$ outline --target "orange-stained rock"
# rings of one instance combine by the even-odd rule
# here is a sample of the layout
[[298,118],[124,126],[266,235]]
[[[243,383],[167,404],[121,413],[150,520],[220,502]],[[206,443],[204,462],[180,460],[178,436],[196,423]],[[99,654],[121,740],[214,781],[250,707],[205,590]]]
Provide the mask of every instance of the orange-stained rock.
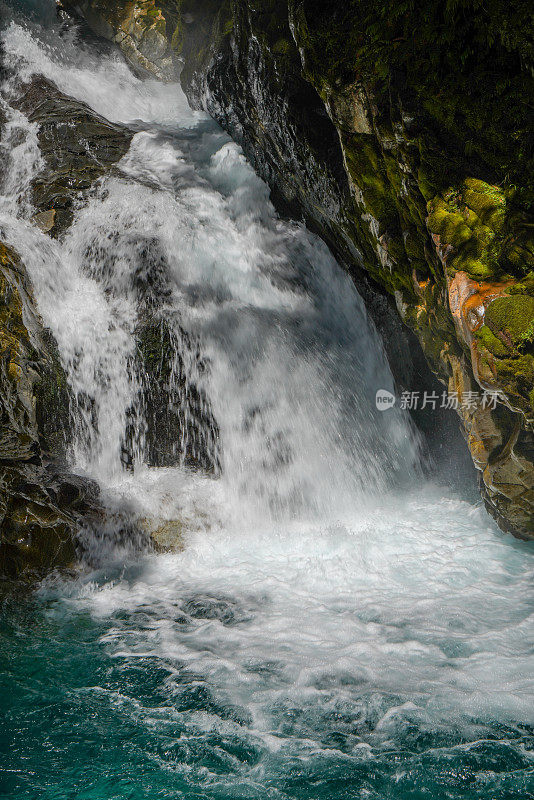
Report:
[[484,317],[487,306],[497,297],[506,294],[508,289],[514,284],[515,280],[509,280],[497,282],[477,281],[471,279],[467,273],[461,271],[456,273],[452,279],[448,278],[449,307],[458,332],[466,344],[470,346],[473,340],[472,334],[484,324]]

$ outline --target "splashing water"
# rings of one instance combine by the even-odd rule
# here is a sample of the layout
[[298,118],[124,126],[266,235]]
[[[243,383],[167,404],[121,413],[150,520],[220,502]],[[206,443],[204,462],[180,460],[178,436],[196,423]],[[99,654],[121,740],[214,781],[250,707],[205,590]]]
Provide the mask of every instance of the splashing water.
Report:
[[[107,502],[137,517],[181,521],[183,553],[132,555],[125,562],[106,550],[97,569],[72,579],[50,578],[28,601],[5,604],[3,641],[6,721],[1,734],[10,754],[0,756],[0,776],[6,796],[52,798],[374,798],[534,798],[532,671],[532,564],[530,547],[499,534],[479,504],[423,480],[417,438],[402,411],[376,412],[374,399],[377,388],[394,389],[382,346],[353,285],[318,239],[299,226],[277,218],[266,190],[237,147],[206,116],[190,111],[179,86],[138,81],[116,55],[100,53],[53,29],[11,23],[2,34],[6,60],[22,81],[39,73],[110,120],[130,125],[136,133],[116,175],[105,177],[77,211],[71,228],[56,242],[32,225],[30,181],[44,167],[35,126],[11,107],[8,86],[3,93],[8,120],[0,145],[9,160],[0,209],[1,235],[18,249],[33,280],[39,311],[56,338],[73,397],[73,468],[98,479]],[[171,466],[150,466],[150,379],[138,367],[138,352],[147,321],[159,331],[183,441],[177,440]]]

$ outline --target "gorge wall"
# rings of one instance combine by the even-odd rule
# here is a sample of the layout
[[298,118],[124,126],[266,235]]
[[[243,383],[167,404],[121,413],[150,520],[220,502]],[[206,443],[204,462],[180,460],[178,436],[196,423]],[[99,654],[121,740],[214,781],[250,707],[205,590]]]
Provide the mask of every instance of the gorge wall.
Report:
[[[103,0],[63,1],[63,7],[83,15],[95,32],[115,41],[137,70],[166,79],[178,74],[192,105],[206,110],[239,142],[261,176],[267,180],[281,209],[305,219],[324,239],[359,283],[364,275],[388,294],[405,323],[417,336],[427,360],[457,405],[474,464],[480,470],[482,491],[488,509],[502,527],[526,538],[534,535],[534,196],[530,184],[533,172],[534,57],[532,8],[522,1],[512,9],[499,0],[484,5],[476,0],[467,3],[375,2],[318,3],[313,0],[148,0],[128,3]],[[499,399],[484,402],[484,391]]]

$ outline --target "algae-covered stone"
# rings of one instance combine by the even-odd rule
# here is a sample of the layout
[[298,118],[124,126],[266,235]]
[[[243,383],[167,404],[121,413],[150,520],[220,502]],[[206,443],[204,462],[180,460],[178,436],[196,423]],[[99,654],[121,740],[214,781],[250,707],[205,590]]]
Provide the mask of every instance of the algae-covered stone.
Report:
[[495,334],[500,334],[505,343],[509,342],[511,348],[523,349],[531,347],[534,339],[534,297],[527,295],[516,295],[497,298],[487,307],[485,318],[486,324]]
[[492,299],[485,311],[484,324],[477,332],[478,349],[481,367],[486,366],[486,381],[501,393],[511,407],[523,412],[529,421],[534,421],[534,300],[531,295],[514,292]]
[[506,357],[510,351],[510,347],[494,334],[488,325],[482,325],[476,333],[476,337],[480,345],[498,357]]
[[508,207],[504,191],[500,188],[469,177],[458,189],[450,189],[428,203],[429,214],[427,224],[448,273],[452,275],[457,271],[463,271],[476,279],[490,279],[507,274],[513,269],[511,256],[515,243],[513,214]]
[[65,10],[83,14],[88,24],[96,34],[116,43],[132,67],[142,74],[156,77],[162,80],[171,81],[177,77],[174,55],[177,42],[173,47],[169,41],[172,35],[162,10],[165,5],[169,18],[176,18],[180,0],[167,0],[161,3],[156,0],[139,0],[124,2],[113,2],[113,0],[62,0],[62,6]]

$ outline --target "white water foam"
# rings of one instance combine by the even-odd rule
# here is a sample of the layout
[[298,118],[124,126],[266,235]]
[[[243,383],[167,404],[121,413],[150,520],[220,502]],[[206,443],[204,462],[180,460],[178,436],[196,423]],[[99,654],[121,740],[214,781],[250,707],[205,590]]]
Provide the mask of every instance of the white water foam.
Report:
[[[70,601],[74,610],[89,607],[97,620],[114,619],[104,639],[111,655],[133,659],[154,656],[167,666],[171,681],[174,664],[206,680],[225,704],[251,712],[250,732],[266,737],[274,734],[279,746],[286,744],[280,710],[300,709],[312,715],[338,711],[341,731],[370,714],[380,697],[387,697],[381,721],[373,723],[374,734],[363,739],[384,744],[394,733],[396,725],[407,726],[415,719],[422,728],[465,726],[468,718],[480,720],[480,737],[486,721],[534,722],[531,584],[533,573],[522,545],[496,536],[483,511],[457,499],[445,499],[437,488],[427,484],[423,498],[413,492],[386,498],[369,512],[354,515],[351,521],[318,527],[302,523],[266,530],[200,532],[190,536],[184,554],[148,558],[131,580],[100,579],[75,588]],[[183,611],[190,625],[186,630],[176,622]],[[136,613],[143,616],[144,628],[133,625]],[[353,738],[355,747],[363,740],[361,732]],[[308,749],[304,742],[293,742],[297,749]]]

